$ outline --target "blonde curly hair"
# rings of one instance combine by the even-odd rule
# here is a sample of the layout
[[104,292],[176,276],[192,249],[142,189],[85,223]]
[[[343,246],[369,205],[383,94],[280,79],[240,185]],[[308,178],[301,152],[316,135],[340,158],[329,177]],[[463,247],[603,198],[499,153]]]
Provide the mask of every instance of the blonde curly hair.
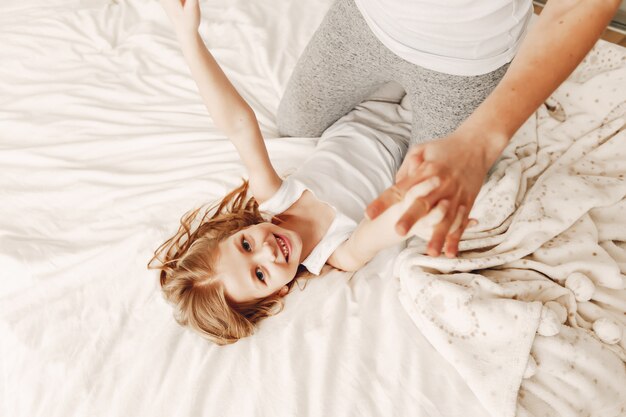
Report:
[[[230,344],[253,333],[256,325],[260,320],[278,313],[283,309],[282,297],[276,294],[260,299],[239,303],[229,300],[220,281],[215,278],[215,270],[219,243],[233,234],[250,226],[266,221],[260,214],[257,201],[252,197],[248,198],[248,182],[244,181],[242,185],[232,191],[217,204],[209,208],[201,215],[201,208],[191,210],[182,217],[178,231],[155,251],[153,257],[148,264],[148,268],[160,270],[160,283],[165,299],[173,305],[175,318],[179,324],[192,328],[206,338],[220,345]],[[299,270],[296,277],[305,276],[304,270]],[[290,291],[296,279],[288,284]],[[191,227],[195,223],[199,224],[195,227]]]

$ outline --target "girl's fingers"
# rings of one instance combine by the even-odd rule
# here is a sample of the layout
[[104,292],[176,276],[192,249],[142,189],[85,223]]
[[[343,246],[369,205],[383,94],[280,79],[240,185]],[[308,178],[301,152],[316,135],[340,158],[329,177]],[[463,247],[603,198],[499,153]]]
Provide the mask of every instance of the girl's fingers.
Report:
[[444,219],[450,206],[449,201],[444,199],[445,200],[440,200],[438,204],[423,217],[418,220],[411,229],[412,230],[417,227],[427,229],[432,229]]
[[[404,200],[408,204],[420,196],[429,194],[434,188],[438,187],[440,182],[438,178],[433,177],[422,182],[417,183],[410,178],[401,181],[386,189],[381,195],[368,205],[365,212],[365,216],[371,220],[376,218],[388,208],[395,204]],[[407,199],[407,193],[410,193],[411,199]]]
[[418,198],[424,197],[428,195],[435,189],[440,186],[441,182],[439,178],[435,176],[427,179],[411,187],[405,194],[404,199],[407,204],[412,202]]
[[413,201],[409,208],[405,212],[395,226],[397,233],[403,236],[407,234],[409,230],[413,227],[418,220],[428,214],[431,208],[424,199],[420,198]]

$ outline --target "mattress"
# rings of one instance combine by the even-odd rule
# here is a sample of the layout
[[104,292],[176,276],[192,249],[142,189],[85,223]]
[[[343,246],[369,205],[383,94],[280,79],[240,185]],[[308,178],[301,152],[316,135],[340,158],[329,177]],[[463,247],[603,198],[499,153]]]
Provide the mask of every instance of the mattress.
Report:
[[[538,416],[624,416],[626,376],[623,340],[611,344],[599,338],[592,325],[603,317],[624,329],[626,257],[624,211],[626,60],[624,49],[601,41],[577,71],[520,130],[490,176],[475,209],[482,223],[464,242],[462,260],[455,265],[423,257],[419,239],[384,251],[354,275],[330,269],[288,294],[283,312],[263,322],[255,335],[225,347],[215,346],[175,323],[170,306],[161,297],[156,273],[145,268],[155,248],[174,233],[183,212],[218,199],[240,182],[245,171],[232,144],[214,126],[201,101],[159,2],[143,0],[27,0],[0,3],[0,336],[0,416],[330,416],[489,416],[499,415]],[[294,64],[332,1],[307,2],[234,0],[227,2],[202,1],[201,35],[234,84],[255,111],[272,160],[280,173],[293,172],[316,147],[317,138],[280,138],[274,115]],[[516,372],[508,372],[477,351],[473,366],[458,351],[481,347],[448,343],[415,306],[448,302],[481,284],[483,305],[499,300],[520,302],[527,317],[526,345],[515,355]],[[561,164],[578,142],[597,164],[608,158],[612,163],[588,174],[610,182],[610,191],[596,191],[589,204],[569,216],[532,244],[524,233],[524,207],[549,179]],[[597,291],[585,305],[564,282],[569,275],[584,270],[609,271],[613,283],[607,287],[588,271]],[[586,248],[599,244],[591,258],[552,256],[545,249],[559,250],[554,240],[568,232]],[[489,399],[496,372],[509,376],[505,403]],[[511,290],[510,283],[548,280],[556,285],[550,292],[520,285]],[[421,286],[431,282],[442,290],[415,304]],[[545,310],[550,301],[562,305],[573,318],[554,321],[560,310]],[[515,204],[499,207],[487,204],[494,194]],[[359,108],[372,110],[387,97],[376,97]]]

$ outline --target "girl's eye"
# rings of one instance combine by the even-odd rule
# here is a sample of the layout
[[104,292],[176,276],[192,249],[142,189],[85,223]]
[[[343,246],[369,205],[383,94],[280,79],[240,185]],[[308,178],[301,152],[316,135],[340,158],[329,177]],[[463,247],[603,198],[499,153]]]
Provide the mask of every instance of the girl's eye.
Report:
[[248,241],[244,238],[243,240],[242,238],[242,247],[245,251],[250,252],[251,250],[251,246]]
[[265,276],[263,272],[260,268],[257,268],[255,271],[256,276],[260,281],[265,282]]

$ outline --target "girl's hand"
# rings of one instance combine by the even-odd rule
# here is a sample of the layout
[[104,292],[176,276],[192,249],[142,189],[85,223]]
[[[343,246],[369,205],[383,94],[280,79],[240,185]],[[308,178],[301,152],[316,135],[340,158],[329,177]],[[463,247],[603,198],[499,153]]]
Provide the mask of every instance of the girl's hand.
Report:
[[201,18],[201,14],[199,4],[199,0],[159,0],[171,21],[178,37],[181,41],[197,34]]
[[366,214],[371,220],[404,197],[405,193],[415,185],[433,177],[438,177],[441,184],[426,196],[416,198],[413,203],[405,212],[396,224],[398,234],[405,235],[418,220],[426,215],[441,201],[445,201],[446,215],[434,228],[427,252],[431,256],[439,256],[445,243],[445,255],[452,258],[458,254],[458,244],[462,234],[469,222],[468,216],[486,175],[493,161],[486,148],[491,141],[481,137],[474,140],[456,131],[447,137],[423,144],[414,146],[409,150],[396,176],[396,184],[389,188],[368,206]]

